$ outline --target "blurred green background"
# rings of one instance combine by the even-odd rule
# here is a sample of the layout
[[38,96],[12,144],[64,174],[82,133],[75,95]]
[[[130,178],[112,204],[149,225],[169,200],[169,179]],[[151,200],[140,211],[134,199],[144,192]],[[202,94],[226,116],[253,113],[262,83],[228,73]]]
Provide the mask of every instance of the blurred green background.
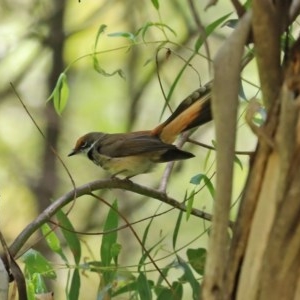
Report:
[[[67,157],[77,138],[90,131],[121,132],[153,128],[170,114],[167,108],[162,115],[165,102],[157,75],[158,70],[164,91],[168,93],[176,77],[192,54],[199,34],[187,2],[183,0],[165,0],[160,2],[160,7],[157,11],[150,0],[104,1],[84,0],[80,2],[73,0],[42,1],[28,0],[0,0],[0,93],[1,97],[0,106],[0,194],[0,227],[9,245],[21,230],[42,210],[54,200],[73,188],[69,177],[48,146],[52,144],[67,166],[77,186],[96,179],[107,178],[108,174],[83,157]],[[169,195],[180,201],[196,187],[188,182],[195,174],[204,173],[213,180],[215,152],[187,144],[183,147],[194,153],[197,157],[176,165],[167,189]],[[139,220],[170,208],[154,200],[120,190],[106,190],[100,192],[101,196],[111,202],[118,199],[120,209],[130,222]],[[190,93],[213,77],[204,47],[193,57],[176,86],[170,103],[173,108]],[[69,216],[76,230],[84,232],[101,232],[104,219],[108,211],[106,206],[90,197],[82,197],[76,201]],[[178,211],[174,210],[155,219],[147,246],[151,246],[165,236],[155,255],[156,260],[172,252],[170,245]],[[193,217],[182,223],[179,242],[183,258],[187,247],[206,247],[208,234],[204,232],[210,223]],[[130,230],[126,229],[119,232],[119,238],[122,248],[120,263],[124,266],[135,265],[142,252]],[[70,95],[66,106],[60,117],[54,110],[52,101],[46,101],[54,87],[60,73],[67,69],[67,80]],[[197,1],[197,8],[204,27],[233,10],[227,1],[220,1],[217,6],[205,11],[205,1]],[[246,104],[245,100],[241,99],[237,149],[243,151],[252,151],[255,146],[255,139],[245,124],[243,116]],[[103,23],[108,26],[100,37],[97,46],[99,64],[108,74],[121,68],[126,79],[116,76],[104,76],[94,71],[92,55],[98,30]],[[232,30],[227,26],[219,26],[208,39],[210,54],[212,58]],[[255,63],[250,63],[244,71],[243,87],[247,100],[256,95]],[[99,259],[100,235],[89,236],[81,235],[85,257]],[[239,156],[244,169],[236,165],[235,175],[236,179],[233,202],[239,197],[247,172],[248,156]],[[153,188],[158,187],[165,165],[160,165],[154,173],[137,176],[133,181]],[[213,199],[205,186],[195,197],[194,206],[211,213]],[[213,124],[208,124],[199,129],[192,137],[209,146],[214,138]],[[85,277],[82,290],[91,292],[89,299],[94,298],[97,291],[98,277],[88,272]],[[65,268],[56,257],[50,257],[57,265],[57,273],[62,279],[55,282],[54,289],[59,294],[65,283]],[[140,34],[134,43],[120,33],[135,33],[148,22],[157,23],[146,31],[144,40]],[[15,86],[22,100],[45,135],[45,141],[11,88],[10,83]],[[35,236],[28,245],[47,252],[46,246]],[[147,222],[142,222],[134,226],[139,234],[143,234]],[[167,257],[158,262],[163,266],[169,262]],[[171,56],[166,57],[167,48],[172,50]],[[156,65],[156,54],[159,62],[159,70]],[[228,19],[237,18],[233,13]],[[159,22],[168,26],[157,26]],[[157,53],[159,46],[164,48]]]

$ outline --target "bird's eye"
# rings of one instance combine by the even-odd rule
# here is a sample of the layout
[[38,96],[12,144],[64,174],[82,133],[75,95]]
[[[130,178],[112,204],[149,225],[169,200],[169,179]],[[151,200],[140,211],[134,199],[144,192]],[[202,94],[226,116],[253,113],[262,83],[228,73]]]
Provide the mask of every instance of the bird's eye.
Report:
[[80,145],[81,150],[82,149],[86,148],[88,144],[86,140],[85,142],[81,142],[83,143]]

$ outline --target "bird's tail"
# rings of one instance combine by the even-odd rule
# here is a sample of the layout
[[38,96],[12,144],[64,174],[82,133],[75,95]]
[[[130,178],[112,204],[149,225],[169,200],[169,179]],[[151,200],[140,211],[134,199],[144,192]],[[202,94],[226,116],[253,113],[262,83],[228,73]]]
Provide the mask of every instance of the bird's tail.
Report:
[[173,143],[179,134],[185,131],[190,129],[204,124],[212,120],[211,103],[211,92],[212,82],[210,82],[204,86],[199,88],[181,102],[181,103],[168,119],[164,122],[155,128],[151,131],[151,135],[159,136],[162,141],[166,143]]

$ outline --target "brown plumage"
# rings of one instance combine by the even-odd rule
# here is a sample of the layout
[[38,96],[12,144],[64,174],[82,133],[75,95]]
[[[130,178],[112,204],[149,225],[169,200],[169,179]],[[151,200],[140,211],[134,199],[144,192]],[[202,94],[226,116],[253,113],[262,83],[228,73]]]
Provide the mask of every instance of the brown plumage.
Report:
[[184,100],[182,102],[166,121],[151,130],[126,133],[119,133],[111,134],[99,132],[91,132],[79,138],[73,150],[69,155],[70,156],[80,153],[84,153],[92,161],[115,176],[121,174],[128,178],[138,174],[150,172],[157,163],[187,159],[195,156],[192,153],[179,149],[172,144],[180,133],[208,122],[212,119],[210,103],[210,97],[211,83],[198,89]]

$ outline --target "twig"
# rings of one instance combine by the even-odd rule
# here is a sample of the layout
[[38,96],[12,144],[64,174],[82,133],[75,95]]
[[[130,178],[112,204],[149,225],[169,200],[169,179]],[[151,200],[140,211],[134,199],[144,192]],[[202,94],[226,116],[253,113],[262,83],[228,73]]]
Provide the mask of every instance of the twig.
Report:
[[[169,162],[166,167],[162,177],[161,180],[161,185],[160,183],[159,191],[166,193],[167,184],[171,174],[175,161],[171,161],[173,162]],[[183,146],[186,141],[187,141],[188,137],[191,133],[190,131],[189,131],[182,134],[177,143],[177,147],[180,148]]]
[[188,0],[189,5],[196,24],[200,35],[203,39],[208,62],[209,69],[210,71],[210,64],[211,60],[209,48],[207,40],[207,37],[205,29],[203,25],[197,12],[196,8],[194,4],[194,0]]
[[[217,149],[215,147],[202,143],[190,138],[189,139],[188,137],[187,142],[189,142],[196,145],[200,146],[207,149],[216,151]],[[235,154],[238,155],[248,155],[248,156],[253,154],[255,152],[253,151],[237,151],[239,150],[235,151]]]
[[[23,101],[15,87],[13,83],[10,83],[11,87],[17,98],[20,102],[27,114],[37,129],[44,140],[47,141],[47,139],[45,135],[33,117]],[[60,156],[56,150],[52,145],[49,145],[50,148],[52,152],[57,158],[62,165],[68,176],[69,177],[73,187],[76,192],[76,185],[74,180],[70,172]],[[74,199],[76,199],[76,193],[74,196]]]

